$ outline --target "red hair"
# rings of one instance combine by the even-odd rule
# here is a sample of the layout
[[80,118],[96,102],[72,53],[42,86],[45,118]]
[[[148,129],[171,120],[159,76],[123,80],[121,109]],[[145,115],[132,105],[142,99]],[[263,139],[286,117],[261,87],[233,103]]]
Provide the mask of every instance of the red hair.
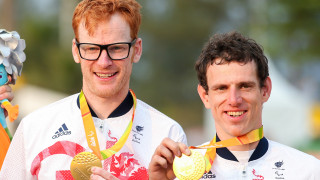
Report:
[[141,7],[139,3],[134,0],[83,0],[76,7],[73,15],[72,24],[76,40],[78,37],[78,29],[81,22],[83,21],[86,29],[88,30],[90,37],[94,32],[94,27],[100,22],[104,20],[108,20],[115,13],[120,13],[122,16],[128,23],[130,27],[130,35],[132,39],[137,38],[139,29],[141,22],[141,15],[140,11]]

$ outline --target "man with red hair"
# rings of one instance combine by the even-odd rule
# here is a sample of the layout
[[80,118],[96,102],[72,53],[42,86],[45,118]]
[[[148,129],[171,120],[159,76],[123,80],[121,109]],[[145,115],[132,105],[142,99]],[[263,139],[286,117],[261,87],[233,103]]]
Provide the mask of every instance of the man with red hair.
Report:
[[[138,37],[139,26],[141,22],[140,5],[134,0],[82,0],[75,9],[72,24],[75,36],[72,42],[72,52],[74,61],[80,65],[83,77],[82,81],[83,85],[81,92],[68,97],[38,110],[25,117],[20,124],[11,144],[0,175],[0,179],[72,179],[73,173],[80,173],[81,177],[96,179],[148,179],[148,165],[157,146],[165,138],[169,138],[175,141],[186,143],[186,137],[180,125],[171,119],[135,97],[133,91],[129,89],[129,85],[133,64],[139,62],[142,52],[142,39]],[[94,153],[102,162],[102,168],[87,166],[85,171],[79,172],[80,166],[70,170],[71,163],[77,164],[79,159],[74,157],[85,151]]]

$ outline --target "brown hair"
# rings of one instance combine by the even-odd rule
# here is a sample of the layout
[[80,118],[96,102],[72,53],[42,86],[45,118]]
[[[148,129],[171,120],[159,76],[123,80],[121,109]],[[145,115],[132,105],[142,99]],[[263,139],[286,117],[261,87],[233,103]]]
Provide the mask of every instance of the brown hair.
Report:
[[[253,61],[255,62],[257,69],[257,74],[259,81],[260,87],[263,87],[266,79],[269,75],[268,64],[268,60],[263,52],[263,48],[252,39],[245,37],[237,32],[231,32],[223,34],[216,34],[212,37],[209,40],[204,46],[200,55],[196,62],[195,67],[200,85],[208,92],[208,88],[207,79],[206,75],[208,66],[214,63],[217,65],[226,63],[235,62],[239,62],[243,64]],[[216,61],[217,58],[221,58],[221,61]]]
[[140,11],[141,7],[139,3],[134,0],[84,0],[79,3],[75,9],[73,16],[72,23],[73,31],[74,29],[75,38],[78,39],[78,31],[79,25],[83,19],[85,26],[91,36],[94,32],[94,28],[97,24],[103,20],[107,20],[116,12],[120,13],[130,26],[131,32],[130,36],[133,39],[138,37],[138,33],[141,22],[141,15]]

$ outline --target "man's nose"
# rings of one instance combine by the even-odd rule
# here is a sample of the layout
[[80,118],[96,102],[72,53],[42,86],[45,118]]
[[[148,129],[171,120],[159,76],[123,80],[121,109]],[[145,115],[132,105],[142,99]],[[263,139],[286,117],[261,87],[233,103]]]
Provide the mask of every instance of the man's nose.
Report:
[[107,66],[112,64],[113,63],[111,58],[109,56],[106,49],[103,49],[101,52],[100,56],[97,61],[98,61],[98,64],[100,64],[104,66]]
[[242,99],[240,90],[236,88],[230,88],[229,94],[228,101],[231,106],[238,106],[242,103]]

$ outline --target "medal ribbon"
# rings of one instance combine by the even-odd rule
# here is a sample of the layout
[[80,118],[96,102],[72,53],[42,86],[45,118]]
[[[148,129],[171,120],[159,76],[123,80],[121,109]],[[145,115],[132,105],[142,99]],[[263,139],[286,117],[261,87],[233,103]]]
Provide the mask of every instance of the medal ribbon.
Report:
[[262,126],[258,129],[252,130],[252,131],[244,135],[217,142],[216,141],[216,136],[212,139],[210,143],[206,145],[196,146],[191,146],[188,148],[193,149],[207,149],[206,154],[205,152],[206,168],[206,172],[209,172],[210,170],[216,155],[216,148],[220,148],[232,146],[243,145],[252,143],[258,141],[263,138],[264,134],[263,133],[263,126]]
[[120,138],[113,146],[107,149],[100,151],[100,149],[96,132],[91,113],[85,97],[83,91],[81,91],[79,96],[80,108],[84,126],[85,130],[86,137],[89,148],[92,150],[95,155],[97,155],[100,160],[102,160],[106,159],[110,157],[121,149],[125,143],[130,133],[132,126],[134,118],[136,106],[136,96],[132,90],[130,88],[130,92],[133,98],[133,112],[131,120],[128,125],[122,136]]

